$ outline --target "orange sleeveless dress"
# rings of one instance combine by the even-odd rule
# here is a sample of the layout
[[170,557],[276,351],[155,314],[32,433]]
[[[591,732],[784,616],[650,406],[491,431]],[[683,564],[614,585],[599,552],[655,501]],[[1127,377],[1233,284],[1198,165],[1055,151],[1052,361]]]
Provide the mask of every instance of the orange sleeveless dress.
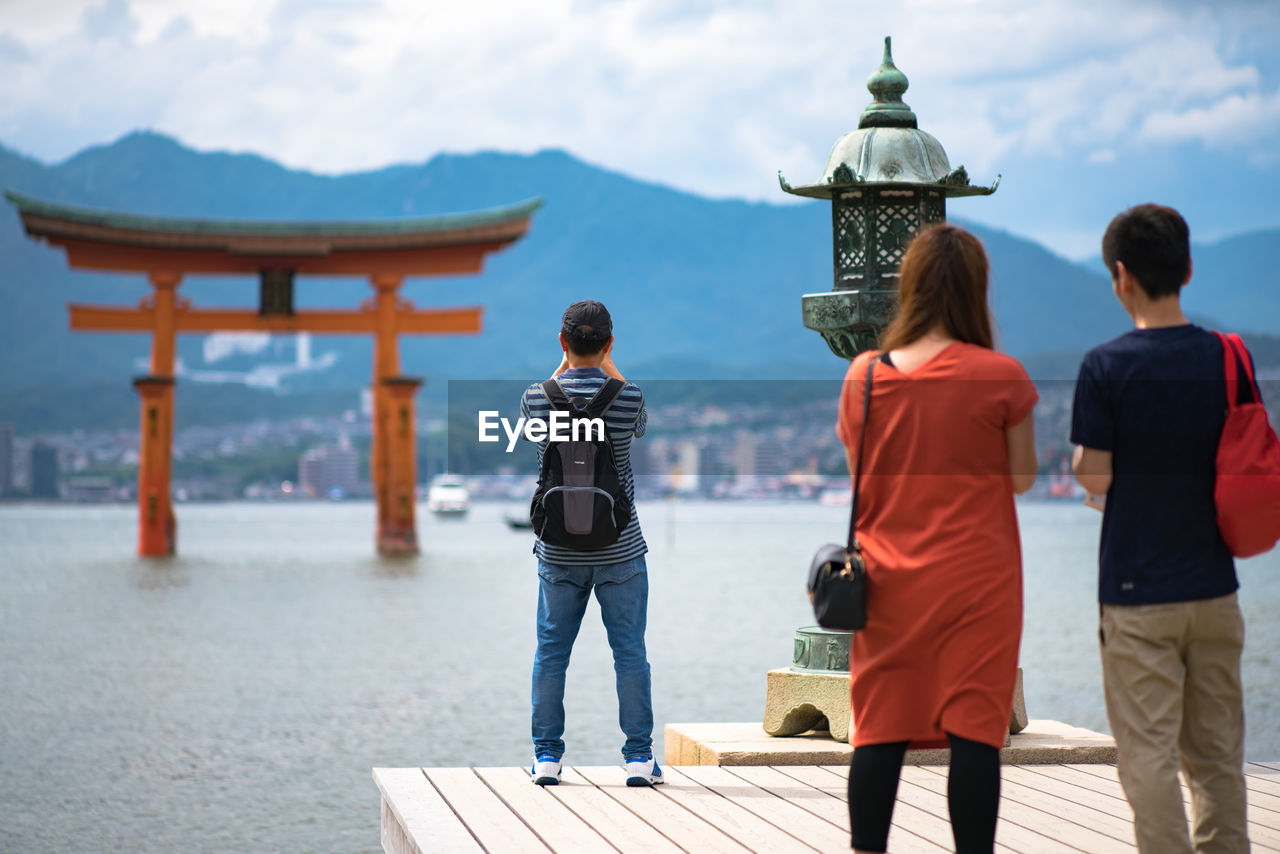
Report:
[[[866,628],[854,634],[850,654],[853,745],[908,741],[918,746],[945,746],[947,733],[998,747],[1004,745],[1010,718],[1022,624],[1022,577],[1020,545],[1004,430],[1029,416],[1039,396],[1022,366],[1009,356],[958,341],[909,374],[879,362],[875,367],[863,460],[857,530],[868,568],[868,619]],[[867,363],[874,351],[854,359],[842,387],[837,434],[856,457]]]

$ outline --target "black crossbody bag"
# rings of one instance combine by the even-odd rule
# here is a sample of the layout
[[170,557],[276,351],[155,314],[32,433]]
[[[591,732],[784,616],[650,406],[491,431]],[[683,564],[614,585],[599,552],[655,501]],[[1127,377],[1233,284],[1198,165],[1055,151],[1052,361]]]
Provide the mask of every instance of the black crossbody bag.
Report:
[[843,631],[856,631],[865,627],[867,617],[866,606],[867,584],[865,565],[856,535],[859,495],[859,486],[874,367],[880,356],[875,356],[868,364],[864,389],[862,419],[853,482],[850,520],[847,545],[827,544],[819,548],[812,561],[808,577],[808,590],[817,623],[824,628]]

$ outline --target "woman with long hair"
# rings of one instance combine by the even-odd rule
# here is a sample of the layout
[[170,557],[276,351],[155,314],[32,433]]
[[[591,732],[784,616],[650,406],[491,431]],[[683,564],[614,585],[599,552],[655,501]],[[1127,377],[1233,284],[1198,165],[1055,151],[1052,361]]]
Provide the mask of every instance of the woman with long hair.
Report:
[[957,852],[990,852],[994,844],[1000,785],[999,754],[1009,731],[1022,622],[1022,579],[1020,545],[1013,496],[1029,490],[1036,473],[1032,411],[1039,395],[1020,363],[996,351],[988,299],[988,262],[980,241],[959,227],[941,224],[922,229],[909,246],[900,269],[898,315],[881,336],[881,350],[860,354],[851,365],[842,389],[837,428],[853,472],[857,461],[867,363],[875,358],[862,461],[857,533],[867,565],[868,615],[866,627],[852,635],[850,662],[854,752],[848,781],[853,849],[868,852],[885,852],[901,767],[907,747],[951,747],[948,800]]

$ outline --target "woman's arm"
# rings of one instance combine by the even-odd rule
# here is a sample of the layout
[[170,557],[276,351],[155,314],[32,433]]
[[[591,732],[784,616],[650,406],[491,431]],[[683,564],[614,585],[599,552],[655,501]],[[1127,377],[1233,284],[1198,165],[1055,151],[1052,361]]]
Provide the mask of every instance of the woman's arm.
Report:
[[1019,495],[1027,492],[1034,482],[1037,472],[1037,463],[1035,451],[1034,426],[1033,416],[1029,413],[1022,421],[1005,429],[1007,449],[1014,492]]

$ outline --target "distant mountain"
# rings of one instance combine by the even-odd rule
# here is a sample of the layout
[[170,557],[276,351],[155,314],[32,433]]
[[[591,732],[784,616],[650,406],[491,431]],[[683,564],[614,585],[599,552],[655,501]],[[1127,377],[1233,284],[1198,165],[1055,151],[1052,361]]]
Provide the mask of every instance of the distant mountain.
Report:
[[1214,318],[1233,330],[1280,333],[1280,228],[1230,238],[1210,244],[1193,246],[1193,274],[1191,282],[1184,291],[1183,303],[1187,311]]
[[[446,378],[538,376],[559,361],[555,335],[563,306],[577,298],[605,300],[615,317],[618,359],[624,371],[641,376],[840,376],[841,365],[800,321],[800,295],[830,288],[830,213],[826,203],[769,204],[707,199],[592,166],[566,153],[439,155],[424,163],[334,177],[289,170],[259,156],[195,152],[162,135],[138,132],[49,167],[0,147],[0,185],[42,199],[138,213],[255,219],[348,219],[428,215],[505,205],[534,196],[546,200],[525,239],[493,257],[479,276],[412,280],[404,294],[420,306],[480,303],[486,307],[485,332],[477,337],[401,339],[405,370],[428,376],[436,387]],[[26,239],[11,205],[0,205],[0,389],[127,382],[148,350],[145,336],[72,334],[67,330],[66,302],[134,303],[149,290],[142,278],[69,271],[60,252]],[[1016,235],[970,225],[986,243],[993,265],[993,297],[1003,348],[1019,356],[1078,352],[1127,328],[1101,271],[1087,271]],[[365,339],[315,339],[313,352],[338,354],[334,368],[308,379],[308,386],[352,386],[368,382],[371,347]],[[1277,254],[1273,235],[1239,237],[1220,262],[1197,256],[1198,263],[1238,280]],[[196,305],[254,305],[257,285],[252,280],[192,277],[181,290]],[[298,306],[355,306],[370,293],[363,281],[303,279],[298,286]],[[1265,313],[1259,309],[1261,285],[1252,298],[1216,299],[1202,312],[1247,329],[1252,320],[1280,316],[1280,302],[1271,290]],[[178,353],[189,369],[207,368],[201,340],[184,338]]]

